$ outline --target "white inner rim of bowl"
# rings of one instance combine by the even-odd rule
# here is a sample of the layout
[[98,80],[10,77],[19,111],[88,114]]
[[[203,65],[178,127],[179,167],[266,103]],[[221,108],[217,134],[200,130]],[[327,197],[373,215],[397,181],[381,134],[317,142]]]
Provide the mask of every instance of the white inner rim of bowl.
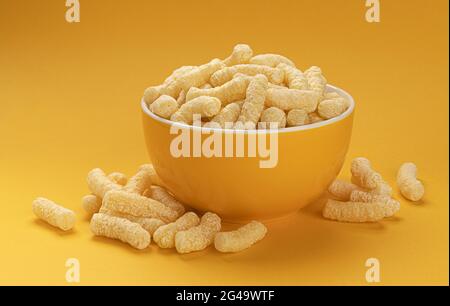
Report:
[[334,118],[311,124],[303,125],[304,126],[289,127],[278,129],[266,130],[268,129],[254,130],[246,130],[228,129],[212,128],[189,125],[183,123],[175,122],[162,118],[152,113],[143,99],[141,101],[141,106],[143,110],[147,115],[156,120],[162,123],[172,126],[176,126],[182,128],[187,128],[195,130],[212,131],[220,131],[226,133],[282,133],[299,131],[313,129],[332,124],[341,120],[347,117],[353,112],[355,107],[355,103],[353,97],[345,91],[337,87],[330,85],[326,85],[326,92],[336,92],[350,101],[350,105],[348,109],[340,115]]

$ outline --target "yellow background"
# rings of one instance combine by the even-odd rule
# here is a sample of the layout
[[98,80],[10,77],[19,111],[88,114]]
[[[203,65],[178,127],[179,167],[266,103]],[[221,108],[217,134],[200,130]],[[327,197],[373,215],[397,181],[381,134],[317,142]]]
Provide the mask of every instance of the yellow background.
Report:
[[[0,0],[0,244],[0,284],[65,284],[65,260],[70,257],[79,258],[81,265],[81,284],[155,284],[166,285],[279,284],[365,284],[365,260],[371,256],[380,259],[382,284],[448,284],[448,207],[449,203],[448,182],[448,1],[381,0],[381,24],[366,23],[364,0],[316,1],[131,1],[81,0],[81,24],[70,24],[65,21],[65,1]],[[426,195],[422,203],[414,204],[402,200],[402,211],[393,219],[374,224],[342,224],[323,220],[320,215],[321,202],[313,204],[291,218],[270,223],[268,237],[248,251],[232,255],[224,255],[212,250],[181,256],[170,250],[161,250],[154,246],[140,253],[118,242],[92,237],[80,205],[80,197],[88,192],[85,182],[86,173],[94,167],[133,173],[139,165],[148,161],[141,128],[139,100],[145,87],[160,82],[176,67],[187,64],[201,64],[215,57],[226,57],[237,42],[249,43],[257,53],[273,52],[287,55],[303,69],[313,64],[321,66],[330,82],[350,92],[357,102],[353,139],[342,177],[348,178],[348,162],[355,156],[367,156],[390,183],[394,184],[396,170],[403,161],[415,161],[426,186]],[[30,210],[32,199],[41,194],[77,211],[79,221],[74,232],[63,234],[35,220]]]

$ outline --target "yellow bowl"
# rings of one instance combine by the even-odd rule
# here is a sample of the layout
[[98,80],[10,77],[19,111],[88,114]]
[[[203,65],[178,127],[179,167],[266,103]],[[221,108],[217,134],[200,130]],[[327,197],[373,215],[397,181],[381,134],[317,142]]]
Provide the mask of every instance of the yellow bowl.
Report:
[[[338,117],[325,121],[309,125],[275,130],[242,131],[238,130],[202,129],[212,134],[203,134],[198,138],[201,128],[173,122],[160,118],[149,111],[147,105],[142,101],[144,135],[149,155],[157,173],[161,178],[166,186],[177,198],[193,208],[202,211],[212,211],[229,221],[243,221],[252,219],[265,220],[279,217],[293,213],[319,198],[340,172],[350,143],[353,122],[354,100],[349,94],[338,88],[328,85],[326,90],[337,92],[347,98],[351,103],[349,109]],[[278,149],[276,166],[271,168],[262,168],[262,161],[270,159],[264,157],[264,151],[256,149],[256,156],[250,154],[255,146],[248,146],[244,153],[245,157],[237,157],[235,152],[229,151],[234,157],[204,156],[207,151],[197,150],[198,157],[193,157],[193,147],[200,148],[194,144],[194,137],[202,140],[195,142],[206,146],[205,141],[213,139],[211,135],[215,135],[217,145],[222,140],[222,149],[231,147],[225,142],[226,138],[236,148],[242,138],[245,146],[257,138],[259,144],[266,140],[266,148],[271,148],[271,163],[265,162],[271,166],[275,163],[275,149]],[[170,150],[174,140],[180,140],[180,134],[191,137],[191,157],[178,157]]]

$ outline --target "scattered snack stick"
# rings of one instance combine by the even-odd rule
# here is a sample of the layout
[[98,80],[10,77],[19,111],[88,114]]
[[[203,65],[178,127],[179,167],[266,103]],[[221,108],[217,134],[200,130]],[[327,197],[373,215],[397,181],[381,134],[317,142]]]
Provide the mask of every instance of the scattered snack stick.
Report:
[[32,209],[34,214],[40,219],[46,222],[51,225],[59,228],[64,231],[68,231],[72,229],[75,225],[76,219],[74,212],[68,209],[61,206],[50,200],[45,198],[39,197],[34,200],[32,204]]
[[143,164],[145,165],[140,166],[137,173],[129,179],[127,183],[122,190],[131,193],[139,194],[140,195],[152,185],[152,177],[154,174],[154,169],[152,165],[148,164]]
[[88,173],[87,179],[87,183],[89,188],[93,194],[101,198],[103,198],[105,194],[109,191],[114,190],[118,190],[122,189],[122,186],[118,184],[108,177],[106,175],[101,169],[97,168],[92,170]]
[[148,87],[144,92],[144,100],[149,107],[158,97],[164,94],[171,94],[175,95],[177,89],[175,85],[177,80],[187,73],[195,68],[195,66],[182,66],[174,71],[161,85]]
[[238,252],[248,248],[260,240],[263,239],[267,232],[267,228],[261,222],[253,221],[245,225],[234,231],[226,232],[221,232],[217,233],[214,240],[215,249],[221,252]]
[[292,67],[296,67],[293,61],[282,55],[276,54],[261,54],[255,56],[250,59],[250,64],[263,65],[271,67],[276,67],[280,64],[284,64]]
[[103,200],[103,207],[106,209],[122,213],[129,214],[136,217],[156,218],[166,222],[171,222],[177,219],[177,212],[158,201],[136,194],[131,193],[124,191],[110,191],[105,196]]
[[199,86],[207,82],[212,73],[224,67],[224,64],[219,59],[214,59],[206,64],[199,66],[184,66],[187,68],[180,69],[172,74],[163,84],[147,88],[144,93],[144,100],[149,107],[156,99],[162,95],[167,95],[177,99],[181,91],[197,85]]
[[161,226],[165,224],[162,220],[156,218],[136,217],[132,215],[118,212],[110,210],[105,208],[101,208],[99,212],[103,214],[109,215],[115,217],[126,219],[132,222],[137,223],[143,227],[150,235],[153,235],[156,230]]
[[322,72],[321,68],[320,68],[316,66],[312,66],[304,72],[308,82],[308,88],[312,90],[321,98],[322,98],[325,92],[325,88],[327,83],[327,81],[323,75]]
[[413,163],[409,162],[401,165],[397,175],[397,184],[399,188],[402,195],[407,199],[413,201],[418,201],[422,199],[424,195],[425,191],[424,186],[421,181],[417,180],[417,166]]
[[222,62],[227,66],[232,66],[240,64],[245,64],[249,62],[253,55],[253,51],[250,46],[249,46],[245,44],[237,44],[233,49],[233,53]]
[[[93,194],[89,194],[91,195],[87,195],[82,198],[82,206],[83,208],[87,213],[92,214],[99,212],[100,209],[102,205],[102,198],[99,197]],[[122,186],[126,184],[127,182],[127,177],[122,173],[118,172],[114,172],[108,175],[109,180],[110,179],[114,182]]]
[[215,72],[210,79],[210,84],[215,87],[222,85],[228,82],[233,79],[234,75],[240,73],[249,76],[255,76],[261,74],[265,76],[268,80],[270,82],[274,84],[279,85],[283,83],[285,77],[283,69],[269,67],[261,65],[254,65],[244,64],[224,68]]
[[298,69],[294,66],[283,63],[281,63],[276,67],[283,70],[285,74],[285,83],[289,86],[287,87],[291,89],[308,90],[309,86],[308,81],[304,73]]
[[237,120],[241,112],[241,106],[237,103],[234,102],[229,104],[222,108],[222,110],[208,122],[204,125],[205,127],[214,128],[225,128],[225,126],[228,122],[230,124],[229,129],[232,123],[234,124]]
[[319,100],[319,96],[315,92],[311,90],[307,90],[289,89],[287,88],[283,89],[269,88],[267,91],[265,104],[268,108],[273,106],[281,109],[285,111],[289,111],[293,109],[301,109],[308,113],[314,112],[316,110]]
[[180,122],[188,124],[193,124],[193,117],[196,113],[202,117],[200,118],[207,118],[212,117],[216,115],[220,112],[221,108],[221,102],[218,98],[209,96],[200,96],[191,100],[190,100],[185,103],[171,116],[171,120],[175,122]]
[[373,170],[369,161],[365,158],[360,157],[353,160],[351,165],[352,179],[353,183],[337,179],[329,186],[328,191],[333,198],[328,201],[323,211],[323,217],[330,219],[345,222],[375,222],[380,220],[385,217],[390,217],[397,213],[400,209],[400,202],[392,198],[392,189],[389,184],[382,179],[381,175]]
[[149,107],[150,111],[163,118],[168,119],[178,110],[179,105],[183,104],[180,101],[180,103],[174,98],[170,96],[166,95],[160,95],[155,101],[151,103]]
[[175,247],[175,236],[177,232],[187,230],[193,227],[198,225],[200,221],[199,217],[193,212],[188,212],[175,221],[175,222],[164,225],[158,228],[153,235],[153,238],[156,244],[157,243],[159,247],[164,248],[171,248]]
[[241,111],[236,123],[237,127],[240,123],[244,128],[249,122],[253,129],[255,129],[258,122],[264,109],[264,104],[266,96],[266,91],[268,87],[268,80],[264,75],[258,74],[250,82],[247,88],[246,97],[243,104]]
[[120,172],[113,172],[108,175],[108,176],[111,180],[120,185],[123,186],[127,184],[128,179],[126,175]]
[[377,172],[372,169],[370,161],[367,159],[362,157],[358,157],[353,160],[351,166],[352,182],[361,187],[369,189],[374,189],[378,186],[383,183],[381,175]]
[[349,103],[345,98],[341,97],[336,97],[338,98],[335,98],[323,100],[318,104],[318,112],[321,117],[326,119],[330,119],[338,116],[345,112],[349,107]]
[[[182,105],[186,102],[186,91],[184,90],[182,90],[179,95],[177,99],[176,98],[177,106],[178,106],[177,108],[181,106]],[[170,115],[167,116],[167,118],[171,118],[170,117],[173,113],[174,111],[172,112],[171,110]],[[176,109],[175,110],[176,112]]]
[[189,88],[194,87],[198,87],[208,82],[212,74],[221,69],[225,67],[225,64],[221,60],[217,59],[213,59],[213,60],[206,64],[197,67],[183,75],[183,77],[176,81],[179,83],[180,89],[177,93],[177,97],[181,90],[188,92]]
[[294,109],[290,111],[289,111],[286,117],[287,126],[293,127],[294,126],[300,126],[305,125],[309,123],[309,119],[308,115],[304,110],[298,109]]
[[195,87],[191,87],[187,93],[186,100],[189,101],[199,97],[204,96],[214,97],[220,100],[223,106],[224,106],[235,101],[242,100],[246,99],[246,91],[252,77],[244,76],[240,75],[220,86],[207,89],[200,89]]
[[328,191],[335,199],[343,201],[349,201],[351,196],[352,192],[357,190],[361,190],[361,188],[355,184],[338,179],[337,179],[329,186]]
[[221,227],[221,220],[219,216],[213,213],[208,212],[202,216],[200,224],[187,230],[177,232],[175,236],[175,244],[176,250],[180,253],[188,253],[196,251],[199,251],[204,249],[213,243],[216,233],[220,231]]
[[377,202],[373,203],[355,202],[342,202],[334,200],[329,199],[327,202],[323,211],[323,215],[325,218],[342,222],[352,222],[356,223],[371,222],[376,222],[382,220],[386,216],[387,212],[386,208],[386,204]]
[[125,219],[99,213],[93,215],[90,224],[90,228],[93,234],[97,236],[103,236],[108,238],[117,239],[132,246],[133,247],[141,250],[147,248],[151,241],[150,234],[138,224]]
[[385,204],[385,217],[391,217],[400,210],[400,202],[391,198],[390,196],[377,194],[370,192],[359,190],[354,190],[351,194],[350,198],[350,202],[376,203],[381,203]]
[[89,194],[82,197],[82,201],[81,199],[83,209],[89,214],[93,214],[99,212],[100,209],[102,205],[102,199],[93,194]]
[[284,111],[276,107],[269,107],[263,111],[261,115],[261,119],[260,123],[266,125],[266,128],[273,128],[274,126],[277,128],[284,128],[286,125],[286,115]]
[[150,191],[150,197],[155,200],[160,202],[168,207],[177,213],[178,217],[184,214],[185,212],[185,206],[174,197],[165,189],[163,187],[157,186],[151,186]]
[[391,196],[393,191],[391,186],[386,182],[382,180],[372,192],[373,193],[380,195],[384,195]]
[[216,71],[225,67],[221,60],[217,59],[214,59],[209,62],[205,64],[195,67],[191,70],[186,73],[180,78],[174,82],[176,89],[177,87],[176,93],[176,97],[181,90],[187,91],[190,87],[195,87],[200,86],[208,82],[211,75]]
[[181,78],[186,74],[191,71],[192,71],[197,67],[195,66],[181,66],[173,71],[171,75],[164,80],[163,85],[168,85],[173,83]]
[[156,85],[158,86],[153,86],[146,88],[143,95],[143,99],[147,105],[148,106],[149,106],[161,95],[161,91],[164,86],[165,85]]

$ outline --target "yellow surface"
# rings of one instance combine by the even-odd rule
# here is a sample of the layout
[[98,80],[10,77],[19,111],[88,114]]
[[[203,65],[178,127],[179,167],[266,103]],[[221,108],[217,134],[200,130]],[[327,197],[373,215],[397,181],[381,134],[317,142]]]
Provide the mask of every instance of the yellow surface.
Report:
[[[448,284],[448,200],[448,2],[444,0],[428,1],[382,1],[380,24],[370,24],[364,21],[365,8],[363,0],[319,1],[200,1],[81,1],[81,24],[66,24],[64,1],[2,1],[0,5],[0,168],[1,223],[0,284],[65,284],[65,260],[70,257],[79,258],[81,265],[81,284],[365,284],[365,260],[372,256],[381,261],[381,284]],[[184,64],[201,64],[213,57],[225,57],[236,42],[248,42],[256,52],[279,52],[290,57],[303,69],[315,63],[323,68],[330,82],[349,91],[358,103],[351,146],[342,176],[348,178],[349,161],[355,156],[366,155],[391,184],[402,161],[415,161],[426,186],[426,197],[419,205],[402,200],[402,209],[396,218],[376,224],[342,224],[323,220],[320,216],[321,202],[315,203],[290,218],[271,223],[267,238],[248,251],[233,255],[222,255],[212,250],[181,256],[170,250],[160,250],[153,246],[142,253],[116,242],[92,237],[80,205],[80,197],[87,193],[85,174],[96,165],[108,171],[119,170],[131,175],[138,165],[148,160],[143,139],[139,105],[140,96],[147,85],[158,83],[173,69]],[[76,210],[79,220],[75,232],[63,234],[35,220],[31,213],[31,201],[41,194]]]

